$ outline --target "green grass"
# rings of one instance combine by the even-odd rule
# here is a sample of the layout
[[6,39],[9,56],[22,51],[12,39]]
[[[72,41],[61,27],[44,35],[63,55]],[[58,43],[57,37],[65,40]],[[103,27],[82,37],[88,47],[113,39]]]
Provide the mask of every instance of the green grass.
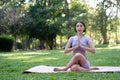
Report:
[[[18,51],[10,52],[0,52],[0,80],[120,80],[120,73],[114,72],[116,73],[93,73],[81,72],[77,72],[59,73],[50,73],[42,74],[38,73],[22,74],[23,71],[32,67],[40,65],[57,66],[64,66],[68,63],[71,58],[72,54],[66,54],[68,55],[63,54],[63,50],[39,50],[37,51],[24,51],[16,52]],[[106,46],[108,47],[102,46],[97,47],[96,51],[97,50],[95,55],[93,54],[87,53],[88,59],[90,60],[91,64],[91,66],[120,66],[120,47],[119,45],[117,46],[111,46],[113,47]]]

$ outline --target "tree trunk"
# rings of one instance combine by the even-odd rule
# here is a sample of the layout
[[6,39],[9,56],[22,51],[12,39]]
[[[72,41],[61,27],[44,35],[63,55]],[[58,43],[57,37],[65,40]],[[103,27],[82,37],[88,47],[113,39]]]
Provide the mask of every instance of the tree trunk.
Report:
[[53,39],[49,39],[51,40],[46,40],[46,42],[50,49],[51,51],[53,48]]
[[115,39],[116,44],[120,43],[119,42],[118,39],[117,28],[116,26],[116,28]]
[[64,9],[65,17],[67,21],[67,28],[69,31],[70,21],[70,15],[69,6],[67,0],[65,0],[65,4]]
[[118,38],[117,29],[118,29],[117,25],[118,27],[118,7],[120,3],[120,1],[117,0],[116,3],[116,8],[117,6],[116,13],[117,20],[116,29],[116,39],[115,40],[117,45],[119,43]]
[[39,48],[41,49],[45,49],[44,41],[39,39],[40,43]]
[[62,36],[60,36],[60,47],[62,50]]
[[103,44],[108,44],[107,35],[105,32],[102,36],[103,36]]

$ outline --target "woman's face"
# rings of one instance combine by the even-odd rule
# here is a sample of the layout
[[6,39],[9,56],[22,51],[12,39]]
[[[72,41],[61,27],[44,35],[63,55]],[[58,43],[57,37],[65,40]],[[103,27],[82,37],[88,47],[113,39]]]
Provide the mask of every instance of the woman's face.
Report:
[[78,34],[82,34],[84,30],[85,27],[84,26],[82,23],[77,23],[76,26],[76,30]]

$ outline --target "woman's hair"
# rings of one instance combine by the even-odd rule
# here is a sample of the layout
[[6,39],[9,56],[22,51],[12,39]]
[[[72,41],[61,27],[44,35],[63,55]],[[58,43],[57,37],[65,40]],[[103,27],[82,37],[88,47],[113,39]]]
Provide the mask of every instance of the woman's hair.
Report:
[[82,32],[86,32],[86,26],[84,22],[82,21],[76,21],[75,24],[75,29],[74,27],[75,31],[76,32],[77,32],[76,29],[76,24],[78,23],[82,23],[82,24],[84,27],[84,31]]

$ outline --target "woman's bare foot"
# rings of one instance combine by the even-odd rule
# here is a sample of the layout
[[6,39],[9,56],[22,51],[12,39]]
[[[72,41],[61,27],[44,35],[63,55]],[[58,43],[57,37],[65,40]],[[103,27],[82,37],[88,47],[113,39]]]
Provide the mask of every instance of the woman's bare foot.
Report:
[[64,68],[54,68],[54,71],[66,71],[66,69]]

